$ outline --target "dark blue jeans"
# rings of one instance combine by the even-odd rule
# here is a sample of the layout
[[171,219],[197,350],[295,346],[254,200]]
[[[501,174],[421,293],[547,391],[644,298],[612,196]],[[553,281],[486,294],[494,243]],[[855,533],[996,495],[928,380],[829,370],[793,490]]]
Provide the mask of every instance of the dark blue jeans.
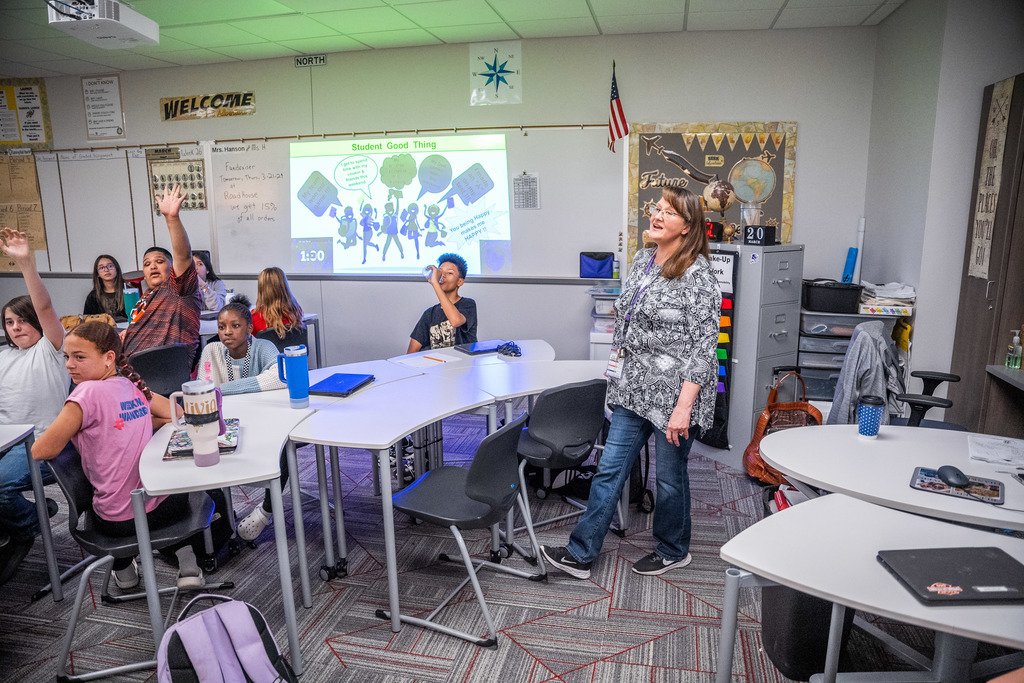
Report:
[[636,458],[651,434],[655,433],[656,469],[656,502],[652,534],[657,542],[656,551],[664,560],[680,560],[688,554],[691,534],[690,504],[687,457],[698,427],[691,426],[688,439],[675,446],[668,441],[664,432],[656,429],[650,421],[623,407],[617,405],[612,414],[609,433],[591,487],[586,510],[571,535],[566,549],[580,562],[589,563],[598,557],[617,504]]
[[[39,522],[34,503],[26,499],[22,492],[32,490],[31,477],[24,444],[19,444],[0,456],[0,527],[15,541],[29,541],[39,534]],[[52,483],[52,475],[48,467],[42,470],[44,483]],[[42,467],[43,463],[36,463],[35,466]]]

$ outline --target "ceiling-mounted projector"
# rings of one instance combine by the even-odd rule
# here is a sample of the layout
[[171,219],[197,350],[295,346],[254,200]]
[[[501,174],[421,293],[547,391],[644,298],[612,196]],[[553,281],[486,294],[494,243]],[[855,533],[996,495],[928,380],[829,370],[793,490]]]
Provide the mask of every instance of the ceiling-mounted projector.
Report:
[[159,27],[157,23],[141,14],[126,4],[115,0],[47,0],[49,25],[94,46],[107,49],[129,48],[159,43]]

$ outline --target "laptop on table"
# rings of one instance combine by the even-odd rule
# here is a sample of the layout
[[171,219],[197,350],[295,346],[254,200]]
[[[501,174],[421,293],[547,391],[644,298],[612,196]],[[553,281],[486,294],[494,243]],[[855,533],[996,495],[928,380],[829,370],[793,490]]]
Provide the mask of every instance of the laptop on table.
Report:
[[329,377],[311,386],[308,392],[313,395],[344,397],[348,396],[375,379],[374,375],[370,374],[336,373]]
[[992,547],[956,547],[919,549],[879,550],[876,559],[905,586],[921,603],[929,605],[1024,603],[1024,566],[1000,548]]

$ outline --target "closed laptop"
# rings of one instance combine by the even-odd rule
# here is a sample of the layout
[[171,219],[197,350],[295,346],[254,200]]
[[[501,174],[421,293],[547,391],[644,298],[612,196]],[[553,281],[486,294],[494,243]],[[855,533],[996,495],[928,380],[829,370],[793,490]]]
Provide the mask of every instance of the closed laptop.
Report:
[[974,604],[1024,602],[1024,566],[1000,548],[992,547],[958,547],[921,549],[879,550],[876,558],[921,602],[929,605],[954,604]]
[[309,391],[310,395],[316,395],[346,397],[375,379],[374,375],[370,374],[336,373],[310,387]]
[[497,352],[501,346],[505,344],[505,340],[496,339],[481,341],[465,344],[456,345],[454,348],[462,352],[470,355],[474,355]]

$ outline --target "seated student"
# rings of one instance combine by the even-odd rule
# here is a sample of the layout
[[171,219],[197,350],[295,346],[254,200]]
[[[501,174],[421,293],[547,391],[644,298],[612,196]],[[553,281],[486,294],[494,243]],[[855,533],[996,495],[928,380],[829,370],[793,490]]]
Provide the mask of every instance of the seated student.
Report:
[[464,258],[454,253],[444,253],[438,259],[438,268],[433,268],[429,280],[439,303],[425,310],[412,332],[406,353],[412,353],[423,350],[451,347],[457,344],[477,342],[477,309],[474,299],[459,296],[459,289],[464,283],[467,272],[467,264]]
[[256,306],[253,312],[253,332],[258,333],[269,328],[275,330],[280,338],[284,338],[286,334],[297,327],[301,329],[306,325],[302,322],[303,311],[291,291],[287,278],[282,269],[275,267],[268,267],[259,274]]
[[225,283],[214,272],[209,252],[205,250],[193,250],[192,256],[197,274],[199,290],[203,300],[203,310],[210,311],[218,311],[224,306],[227,289]]
[[[6,228],[0,231],[0,252],[14,260],[21,271],[29,294],[16,297],[5,304],[2,310],[6,344],[0,347],[0,424],[34,424],[37,437],[58,415],[68,394],[69,380],[60,350],[66,335],[39,273],[25,233]],[[30,472],[24,444],[0,454],[0,585],[9,578],[30,549],[40,529],[35,505],[21,494],[31,487]]]
[[[86,322],[69,332],[64,345],[67,370],[76,385],[53,423],[34,443],[31,456],[36,460],[53,459],[72,441],[81,456],[82,468],[95,490],[93,501],[94,522],[97,530],[109,536],[135,536],[131,491],[141,487],[138,461],[153,432],[154,420],[166,421],[170,414],[170,405],[166,398],[152,394],[134,372],[121,352],[121,342],[114,328],[101,322]],[[195,556],[204,552],[204,535],[200,532],[173,548],[179,564],[178,588],[185,590],[198,590],[205,584]],[[145,506],[149,525],[166,525],[187,514],[189,493],[147,499]],[[112,575],[120,589],[132,589],[139,581],[137,561],[133,558],[114,559]]]
[[[211,342],[205,346],[199,363],[198,378],[208,380],[219,386],[224,394],[248,393],[279,389],[284,389],[286,385],[279,379],[277,367],[278,349],[271,341],[252,337],[253,325],[248,299],[243,296],[237,296],[222,308],[218,317],[219,342]],[[237,533],[242,540],[250,541],[255,540],[269,524],[272,511],[270,491],[266,490],[262,505],[258,505],[238,524]],[[287,481],[287,463],[282,450],[281,467],[281,485],[285,485]]]
[[179,212],[184,196],[177,184],[158,198],[158,208],[165,218],[172,246],[172,253],[161,247],[151,247],[145,253],[143,263],[144,279],[149,288],[129,314],[130,324],[123,334],[123,352],[129,358],[136,353],[150,348],[177,343],[189,344],[194,351],[199,345],[200,314],[202,302],[198,289],[198,280],[188,236],[179,217]]
[[117,322],[124,322],[128,320],[124,305],[124,290],[125,282],[120,265],[114,257],[106,254],[101,254],[94,262],[92,282],[93,286],[84,303],[83,314],[88,315],[108,313]]

